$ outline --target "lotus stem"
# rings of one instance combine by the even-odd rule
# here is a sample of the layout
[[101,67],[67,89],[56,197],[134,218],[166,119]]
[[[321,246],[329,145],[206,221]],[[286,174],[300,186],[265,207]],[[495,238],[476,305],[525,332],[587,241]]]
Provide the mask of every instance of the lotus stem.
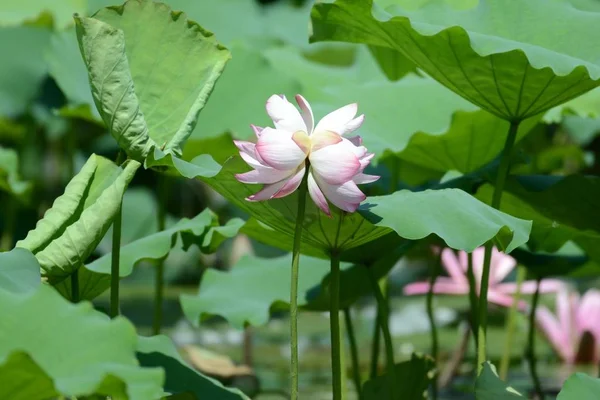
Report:
[[386,353],[386,370],[391,399],[396,399],[395,390],[395,376],[394,353],[393,344],[388,322],[389,318],[389,313],[387,303],[381,291],[377,281],[371,269],[367,268],[370,283],[377,302],[380,313],[379,322],[383,335]]
[[[381,328],[379,320],[382,318],[379,307],[377,307],[375,319],[374,318],[373,334],[371,352],[370,379],[373,379],[378,376],[378,372],[380,349]],[[388,282],[387,277],[383,277],[378,284],[385,298],[388,299],[388,293],[387,286]]]
[[121,235],[122,213],[122,205],[120,205],[113,222],[112,248],[111,261],[111,282],[110,305],[110,315],[112,319],[119,315],[119,294],[120,272],[120,255]]
[[477,284],[475,278],[473,267],[473,257],[472,253],[468,253],[468,259],[467,276],[469,284],[469,290],[470,312],[470,325],[474,339],[475,343],[477,343],[477,310],[478,306],[477,289]]
[[[433,307],[433,289],[437,279],[442,252],[440,249],[440,254],[435,258],[437,259],[430,264],[430,277],[429,288],[426,299],[426,305],[427,313],[430,325],[431,341],[431,355],[437,367],[438,355],[438,336]],[[437,400],[438,394],[437,386],[438,380],[437,372],[433,378],[432,389],[432,396],[433,400]]]
[[340,309],[339,304],[340,280],[340,261],[338,252],[334,251],[331,255],[330,291],[330,319],[331,341],[332,376],[333,400],[342,400],[342,384],[340,330],[339,313]]
[[74,303],[78,303],[80,299],[79,282],[78,276],[79,268],[75,269],[70,276],[71,282],[71,301]]
[[[484,261],[480,285],[478,329],[477,352],[478,374],[482,371],[484,362],[487,360],[486,337],[487,321],[487,299],[491,261],[493,246],[492,240],[485,245]],[[509,171],[512,151],[515,142],[520,121],[513,121],[510,124],[507,136],[501,156],[499,167],[494,188],[491,206],[496,209],[500,208],[502,195]]]
[[290,374],[291,380],[290,400],[298,400],[298,383],[299,379],[298,372],[298,323],[297,318],[298,306],[297,302],[298,292],[299,263],[302,231],[305,211],[307,190],[307,182],[309,171],[309,165],[306,161],[305,170],[305,174],[298,190],[298,205],[293,247],[292,263],[291,268],[290,310],[291,368]]
[[346,330],[348,338],[350,350],[352,365],[352,375],[358,399],[360,400],[362,398],[361,393],[361,379],[359,357],[357,344],[350,310],[349,308],[345,308],[344,311]]
[[506,380],[510,364],[512,346],[517,316],[518,314],[518,306],[520,299],[522,284],[524,282],[526,275],[526,269],[519,266],[517,270],[516,286],[516,291],[513,298],[513,302],[509,310],[506,326],[506,332],[504,348],[500,364],[499,372],[499,376],[502,380]]
[[541,279],[538,277],[536,284],[536,289],[533,296],[529,317],[528,340],[526,355],[528,362],[535,392],[538,400],[544,400],[544,395],[539,378],[537,373],[535,353],[535,317],[539,299],[540,285]]
[[[164,258],[157,261],[155,275],[154,315],[153,322],[153,334],[156,335],[160,334],[162,326],[163,313],[164,283]],[[167,185],[167,177],[163,175],[158,175],[158,219],[158,232],[161,232],[165,230],[166,222],[166,205],[169,191]]]

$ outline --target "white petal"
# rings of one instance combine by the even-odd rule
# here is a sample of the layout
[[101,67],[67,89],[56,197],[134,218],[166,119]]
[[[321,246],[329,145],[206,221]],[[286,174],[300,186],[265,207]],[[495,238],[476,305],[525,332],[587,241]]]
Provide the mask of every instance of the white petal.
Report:
[[315,173],[314,176],[317,183],[327,199],[336,206],[341,209],[348,212],[355,212],[360,203],[366,199],[366,197],[360,190],[352,180],[339,185],[333,185],[326,183],[318,173]]
[[361,125],[364,119],[364,115],[354,118],[357,112],[357,104],[353,103],[338,109],[330,113],[321,119],[317,125],[314,131],[318,132],[323,130],[327,130],[335,132],[341,135],[354,131]]
[[303,167],[297,172],[287,180],[286,184],[272,197],[275,198],[281,198],[286,196],[294,192],[300,185],[304,176],[305,168]]
[[331,145],[310,153],[309,158],[311,165],[316,173],[328,184],[338,185],[351,180],[359,171],[361,166],[358,158],[341,143],[335,145]]
[[256,145],[256,151],[265,164],[277,169],[284,170],[294,169],[304,162],[306,155],[304,151],[292,140],[292,133],[285,131],[269,128],[265,128],[262,132],[260,137]]
[[270,184],[278,182],[282,180],[286,179],[291,176],[295,172],[292,170],[283,170],[283,171],[272,168],[260,168],[244,173],[235,175],[236,179],[241,182],[251,184]]
[[268,100],[266,104],[266,109],[268,114],[273,121],[276,128],[278,129],[287,131],[291,133],[298,131],[302,131],[307,132],[307,128],[301,115],[297,108],[283,97],[277,95],[273,95]]
[[308,177],[308,190],[310,195],[312,199],[315,203],[326,215],[331,216],[330,210],[326,199],[323,193],[320,189],[313,176],[312,171]]
[[358,173],[358,174],[354,176],[353,181],[357,184],[366,184],[371,183],[376,181],[381,177],[379,176],[371,175],[360,173]]
[[307,130],[307,134],[311,134],[314,128],[314,118],[312,110],[310,105],[304,97],[299,94],[298,93],[295,97],[298,104],[301,110],[301,115],[304,122]]

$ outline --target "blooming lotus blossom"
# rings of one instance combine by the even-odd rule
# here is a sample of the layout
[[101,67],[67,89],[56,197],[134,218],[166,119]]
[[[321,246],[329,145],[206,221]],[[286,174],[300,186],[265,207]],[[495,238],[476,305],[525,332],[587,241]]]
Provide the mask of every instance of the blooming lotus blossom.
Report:
[[556,316],[549,311],[546,307],[542,306],[537,309],[536,316],[537,323],[559,356],[568,364],[583,363],[592,363],[597,364],[600,360],[600,290],[590,289],[581,297],[575,293],[569,293],[565,290],[559,292],[556,301]]
[[300,95],[296,96],[300,111],[283,96],[273,95],[267,100],[266,109],[274,124],[274,128],[252,126],[257,138],[257,143],[242,141],[235,141],[241,156],[253,170],[236,176],[239,181],[250,184],[264,184],[263,189],[246,199],[250,201],[258,201],[284,197],[294,192],[300,185],[304,176],[306,166],[310,168],[307,179],[309,193],[311,198],[324,213],[331,216],[327,200],[344,211],[354,212],[366,197],[356,185],[376,181],[378,176],[364,174],[363,171],[373,157],[362,144],[360,136],[343,137],[361,127],[365,115],[357,116],[357,104],[349,104],[328,114],[315,125],[312,111],[308,102]]
[[[453,250],[447,248],[442,251],[442,264],[449,277],[438,277],[433,288],[433,292],[439,294],[464,295],[469,293],[469,284],[467,275],[468,263],[468,256],[466,252],[460,251],[457,257]],[[487,301],[501,306],[510,307],[514,301],[512,296],[516,291],[516,283],[502,283],[506,276],[516,267],[516,261],[511,257],[498,251],[494,247],[491,260]],[[479,296],[481,278],[483,269],[485,248],[481,247],[474,250],[472,254],[473,262],[473,269],[476,285],[476,292]],[[424,294],[428,292],[430,287],[429,282],[417,282],[405,286],[404,291],[406,295]],[[564,287],[563,283],[558,280],[545,280],[540,283],[540,292],[554,292]],[[528,294],[534,293],[536,289],[536,281],[526,281],[521,284],[521,293]],[[519,309],[523,311],[527,309],[526,303],[521,301],[518,305]]]

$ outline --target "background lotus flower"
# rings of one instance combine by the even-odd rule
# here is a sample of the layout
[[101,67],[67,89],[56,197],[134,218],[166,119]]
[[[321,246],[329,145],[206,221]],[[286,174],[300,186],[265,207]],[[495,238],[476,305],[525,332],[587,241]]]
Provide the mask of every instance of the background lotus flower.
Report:
[[556,316],[545,307],[539,307],[536,313],[536,320],[539,326],[557,353],[568,364],[583,363],[592,363],[597,364],[600,360],[600,290],[590,289],[581,297],[575,293],[569,293],[565,290],[559,292],[556,301]]
[[[442,264],[449,277],[438,277],[434,285],[433,292],[439,294],[447,294],[460,295],[469,293],[469,285],[467,276],[468,256],[466,252],[460,251],[457,256],[452,249],[447,248],[442,251]],[[494,248],[491,261],[488,295],[488,301],[509,308],[513,302],[512,294],[516,292],[517,283],[502,283],[502,280],[516,267],[516,260]],[[477,295],[480,291],[480,284],[483,266],[485,247],[479,247],[473,251],[473,270],[477,287]],[[428,292],[430,287],[429,282],[417,282],[405,286],[404,291],[406,295],[424,294]],[[540,292],[553,292],[565,287],[560,280],[545,280],[540,283]],[[536,286],[536,281],[525,281],[521,287],[521,293],[530,294],[535,292]],[[527,308],[526,303],[521,301],[518,308],[523,311]]]
[[295,191],[300,185],[304,176],[306,166],[309,165],[308,190],[312,199],[323,212],[330,216],[328,200],[343,211],[353,212],[366,197],[356,185],[373,182],[380,177],[362,173],[373,157],[362,144],[361,138],[357,136],[347,138],[342,136],[359,129],[364,119],[364,114],[356,117],[357,104],[350,104],[332,112],[320,120],[315,127],[313,114],[309,103],[300,95],[295,96],[301,112],[283,96],[273,95],[268,100],[266,106],[267,111],[274,124],[274,128],[252,126],[258,140],[256,144],[245,141],[235,141],[241,156],[253,170],[236,176],[239,181],[251,184],[264,184],[263,189],[246,199],[250,201],[258,201],[284,197]]

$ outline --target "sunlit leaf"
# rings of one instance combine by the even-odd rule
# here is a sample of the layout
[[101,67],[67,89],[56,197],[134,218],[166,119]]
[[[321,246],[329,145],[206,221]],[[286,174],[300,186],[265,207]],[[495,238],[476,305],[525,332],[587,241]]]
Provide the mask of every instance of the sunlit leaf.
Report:
[[[205,253],[213,253],[223,241],[236,235],[243,221],[236,219],[230,220],[225,226],[219,226],[216,215],[211,210],[206,210],[192,219],[183,219],[168,229],[148,235],[121,247],[119,274],[121,278],[129,276],[132,272],[135,265],[144,260],[157,260],[165,258],[177,243],[177,238],[181,237],[183,249],[187,250],[191,245],[196,245]],[[81,299],[93,299],[110,287],[110,280],[112,253],[108,253],[81,268],[78,275],[80,291],[79,295]],[[66,298],[71,298],[71,280],[63,280],[57,288]]]
[[559,394],[558,395],[557,400],[591,400],[596,399],[600,390],[600,379],[581,373],[575,373],[568,378]]
[[221,167],[209,154],[202,154],[196,157],[189,162],[177,157],[170,153],[165,153],[156,148],[149,153],[145,163],[146,168],[154,168],[172,173],[191,179],[198,177],[211,178],[215,176],[219,173]]
[[527,242],[531,228],[531,222],[516,218],[492,208],[459,189],[443,189],[414,192],[406,190],[399,191],[390,195],[369,197],[359,210],[362,215],[374,224],[391,228],[404,238],[412,240],[421,239],[432,234],[439,236],[449,247],[469,252],[491,240],[507,253]]
[[377,61],[380,67],[390,81],[397,81],[410,72],[415,72],[416,68],[413,62],[409,60],[401,53],[391,48],[371,45],[369,48],[370,52]]
[[[224,197],[260,222],[260,229],[244,230],[247,234],[259,233],[254,238],[268,242],[279,241],[285,244],[290,243],[294,235],[297,207],[297,193],[278,199],[260,202],[250,202],[244,199],[259,189],[259,185],[249,185],[238,182],[234,175],[248,170],[248,166],[237,156],[227,162],[219,174],[213,178],[202,179]],[[345,214],[340,228],[338,228],[342,214],[339,209],[332,208],[333,217],[329,218],[320,211],[312,201],[308,199],[304,219],[301,250],[303,253],[329,259],[330,249],[336,247],[340,249],[342,259],[346,259],[345,253],[360,246],[365,245],[391,232],[389,228],[377,227],[368,222],[358,213]],[[375,254],[367,252],[357,255],[364,259],[375,258]]]
[[523,399],[524,397],[514,389],[500,379],[498,376],[494,366],[488,362],[484,362],[482,373],[476,378],[475,395],[477,400],[502,400]]
[[152,337],[139,337],[137,349],[137,357],[142,367],[160,367],[164,369],[165,373],[165,381],[164,390],[172,394],[185,393],[192,397],[189,398],[198,400],[206,398],[213,400],[242,400],[249,399],[237,389],[230,389],[223,386],[220,382],[208,377],[193,369],[182,359],[174,345],[167,336],[159,335]]
[[30,250],[35,255],[43,270],[45,275],[51,283],[57,283],[66,278],[83,264],[104,236],[119,208],[124,193],[140,164],[132,159],[123,169],[106,159],[93,154],[80,171],[68,184],[63,195],[57,198],[44,216],[28,234],[26,238],[18,242],[16,246]]
[[467,7],[456,8],[444,1],[434,0],[411,9],[395,4],[384,9],[370,0],[338,0],[332,4],[315,4],[311,15],[313,26],[313,41],[331,40],[364,43],[392,48],[402,53],[435,79],[473,103],[504,119],[519,121],[547,110],[600,85],[600,45],[591,39],[600,23],[600,13],[581,13],[568,3],[537,0],[524,2],[481,0]]
[[[409,400],[420,400],[426,398],[424,394],[429,386],[435,374],[435,364],[432,358],[412,354],[411,360],[399,363],[394,366],[394,400],[404,399]],[[364,383],[362,393],[362,397],[366,400],[392,399],[391,395],[390,380],[387,373],[369,380]]]
[[26,249],[16,248],[8,252],[0,252],[0,290],[9,291],[15,293],[25,293],[37,289],[41,283],[40,266],[33,254]]
[[76,18],[78,39],[81,51],[87,67],[93,96],[100,115],[119,144],[133,159],[143,160],[154,147],[177,154],[195,126],[198,116],[230,56],[228,51],[215,40],[214,35],[188,19],[185,14],[174,12],[164,4],[145,0],[128,1],[122,6],[102,9],[91,18]]
[[46,285],[42,285],[37,291],[26,294],[18,294],[0,291],[0,308],[12,311],[0,320],[0,398],[23,400],[50,398],[61,395],[78,397],[96,394],[121,398],[145,400],[159,399],[163,396],[162,384],[165,375],[160,368],[140,368],[135,355],[138,340],[133,326],[125,318],[110,319],[105,315],[94,310],[89,303],[71,304]]

